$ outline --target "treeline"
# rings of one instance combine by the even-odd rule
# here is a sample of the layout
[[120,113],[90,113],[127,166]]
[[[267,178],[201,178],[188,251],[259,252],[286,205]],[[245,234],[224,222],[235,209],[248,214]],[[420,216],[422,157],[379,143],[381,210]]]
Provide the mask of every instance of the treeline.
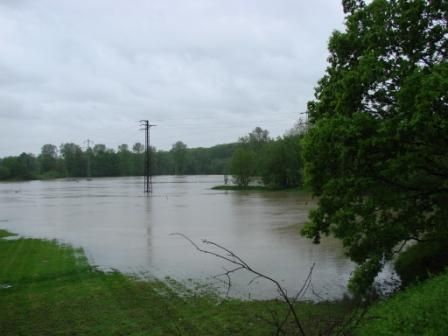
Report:
[[[46,178],[77,177],[141,176],[143,174],[145,150],[144,145],[137,143],[130,148],[125,144],[119,146],[117,150],[108,148],[103,144],[98,144],[91,148],[83,150],[79,145],[72,143],[65,143],[58,147],[51,144],[44,145],[39,155],[23,153],[18,156],[7,157],[0,160],[0,180],[28,180]],[[212,174],[227,174],[228,164],[237,144],[229,144],[219,145],[209,148],[189,148],[180,141],[175,143],[170,151],[157,150],[151,147],[151,167],[154,175]]]
[[268,131],[257,127],[247,136],[240,138],[238,144],[230,162],[230,171],[236,184],[243,187],[247,186],[254,178],[260,179],[265,186],[273,188],[290,188],[301,186],[303,181],[303,166],[300,151],[300,140],[303,134],[297,129],[289,132],[289,134],[274,140],[269,137]]
[[[268,131],[257,127],[251,133],[241,138],[235,143],[217,145],[209,148],[189,148],[181,141],[176,142],[169,151],[151,149],[151,170],[154,175],[185,175],[212,174],[233,175],[235,183],[242,186],[247,186],[254,177],[261,177],[265,184],[274,187],[285,188],[299,186],[302,180],[299,141],[300,135],[292,134],[274,140],[269,137]],[[86,177],[142,176],[144,167],[145,149],[141,143],[135,143],[131,148],[126,144],[122,144],[115,150],[107,147],[103,144],[97,144],[91,148],[83,149],[78,145],[73,143],[65,143],[58,147],[52,144],[47,144],[43,146],[39,155],[23,153],[18,156],[7,157],[0,160],[0,180],[24,180],[73,177],[79,178]]]

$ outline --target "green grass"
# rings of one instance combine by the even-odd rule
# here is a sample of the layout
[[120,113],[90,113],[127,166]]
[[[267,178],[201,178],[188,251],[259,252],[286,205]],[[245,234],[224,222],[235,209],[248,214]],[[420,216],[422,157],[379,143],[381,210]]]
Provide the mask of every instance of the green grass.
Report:
[[[0,230],[0,336],[13,335],[269,335],[276,331],[274,327],[265,321],[270,319],[272,312],[280,316],[285,314],[285,305],[278,301],[254,301],[222,300],[213,295],[198,295],[185,291],[180,293],[160,281],[141,281],[116,273],[104,273],[90,266],[82,250],[59,244],[54,241],[21,238],[12,240],[1,239],[11,234]],[[297,310],[309,334],[316,334],[327,325],[327,318],[335,319],[340,318],[350,309],[348,305],[337,303],[324,303],[320,304],[302,303],[297,305]]]
[[[59,244],[55,241],[19,238],[10,240],[5,238],[13,235],[0,229],[0,335],[199,335],[272,335],[276,329],[266,321],[271,320],[272,314],[285,317],[286,307],[281,301],[255,301],[221,300],[212,293],[199,295],[186,289],[176,282],[175,286],[157,280],[143,281],[115,272],[109,273],[102,272],[89,265],[82,250]],[[359,335],[448,335],[448,271],[443,274],[413,286],[387,300],[381,301],[371,307],[355,333]],[[327,328],[335,321],[340,320],[351,311],[350,302],[318,303],[299,303],[296,308],[308,335],[327,334]],[[292,322],[287,325],[288,332],[292,332]]]
[[15,234],[13,234],[7,231],[0,229],[0,239],[6,237],[15,236]]
[[448,271],[442,275],[433,278],[409,288],[389,299],[379,303],[372,307],[368,312],[356,335],[442,335],[448,335]]

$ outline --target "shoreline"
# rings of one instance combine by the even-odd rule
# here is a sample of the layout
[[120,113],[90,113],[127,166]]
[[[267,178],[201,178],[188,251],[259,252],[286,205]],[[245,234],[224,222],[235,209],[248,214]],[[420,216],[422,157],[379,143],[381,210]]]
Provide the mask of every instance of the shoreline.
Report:
[[232,191],[255,192],[284,192],[291,193],[310,194],[311,196],[311,192],[306,189],[302,187],[286,188],[275,188],[264,186],[248,186],[242,187],[244,186],[230,185],[217,185],[213,187],[210,189],[212,190],[227,191]]
[[[180,283],[172,284],[170,279],[160,280],[142,280],[117,272],[103,272],[90,265],[82,249],[50,240],[27,238],[7,239],[15,234],[0,229],[0,324],[0,334],[11,335],[19,333],[31,335],[44,334],[48,335],[74,333],[86,335],[103,334],[139,334],[146,333],[163,335],[180,333],[191,335],[263,335],[270,334],[275,330],[269,322],[272,311],[279,316],[286,316],[286,304],[278,300],[251,300],[227,299],[219,297],[214,293],[206,290],[200,293],[187,289]],[[346,301],[316,303],[298,302],[295,306],[311,335],[317,333],[319,324],[325,316],[338,316],[342,319],[351,310],[351,303]],[[292,319],[285,326],[286,330],[294,327]]]

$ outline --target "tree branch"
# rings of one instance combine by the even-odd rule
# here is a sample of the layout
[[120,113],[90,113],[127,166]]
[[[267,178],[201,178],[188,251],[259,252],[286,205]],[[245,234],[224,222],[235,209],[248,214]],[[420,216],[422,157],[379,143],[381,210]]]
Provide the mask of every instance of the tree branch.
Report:
[[[204,249],[200,247],[195,242],[185,235],[181,233],[172,233],[173,236],[179,236],[185,239],[197,250],[203,253],[212,255],[219,259],[221,259],[236,265],[237,267],[220,275],[227,277],[227,283],[231,286],[230,274],[243,269],[248,271],[255,275],[255,278],[251,282],[256,278],[262,278],[269,281],[275,285],[279,294],[285,302],[288,308],[288,315],[292,314],[295,323],[301,335],[306,336],[305,332],[296,312],[294,305],[296,301],[307,289],[311,280],[311,275],[315,265],[313,264],[303,286],[297,295],[292,298],[289,297],[286,289],[282,287],[278,281],[271,277],[259,272],[253,268],[246,262],[232,251],[214,242],[206,240],[201,240],[204,244],[212,246],[224,252],[223,254]],[[228,287],[227,295],[230,289]]]

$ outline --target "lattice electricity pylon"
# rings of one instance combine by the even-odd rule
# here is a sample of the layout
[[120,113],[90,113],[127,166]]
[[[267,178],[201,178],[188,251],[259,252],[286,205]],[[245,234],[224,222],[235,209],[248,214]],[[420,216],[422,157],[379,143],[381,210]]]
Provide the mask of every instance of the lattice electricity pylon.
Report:
[[141,120],[140,122],[141,130],[145,130],[145,150],[144,173],[144,193],[148,193],[152,192],[152,178],[151,164],[151,160],[150,135],[150,128],[155,126],[157,125],[154,125],[150,124],[148,120]]

